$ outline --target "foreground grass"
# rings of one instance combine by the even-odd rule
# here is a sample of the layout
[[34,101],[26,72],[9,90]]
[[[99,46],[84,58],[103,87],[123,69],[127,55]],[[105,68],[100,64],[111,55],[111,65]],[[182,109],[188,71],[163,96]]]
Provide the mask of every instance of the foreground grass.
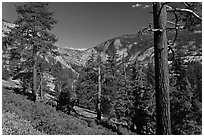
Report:
[[118,134],[100,125],[97,125],[94,120],[92,121],[88,121],[77,118],[73,116],[66,115],[66,114],[60,111],[56,111],[56,109],[52,107],[41,102],[37,102],[35,103],[29,100],[24,96],[19,94],[14,93],[13,90],[8,90],[3,88],[2,91],[2,107],[3,113],[2,111],[3,121],[2,126],[4,127],[2,128],[3,134],[23,135],[27,134],[31,135],[32,134],[37,135],[41,134],[66,135],[97,135],[97,134],[101,135],[105,134],[109,135],[114,134]]

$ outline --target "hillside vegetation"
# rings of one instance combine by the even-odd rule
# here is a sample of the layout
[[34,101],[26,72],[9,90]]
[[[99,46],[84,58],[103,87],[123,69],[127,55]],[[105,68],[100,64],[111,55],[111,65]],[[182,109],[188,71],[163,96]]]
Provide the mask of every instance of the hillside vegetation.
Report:
[[113,135],[118,133],[106,128],[101,125],[97,125],[94,119],[90,119],[78,118],[64,113],[60,111],[56,111],[55,108],[45,104],[41,102],[34,102],[27,99],[25,95],[17,94],[12,90],[10,90],[3,88],[2,93],[2,105],[3,113],[2,111],[3,121],[3,128],[2,130],[4,135],[12,134],[13,135],[43,135],[47,134],[58,135],[95,135],[99,134],[100,135]]

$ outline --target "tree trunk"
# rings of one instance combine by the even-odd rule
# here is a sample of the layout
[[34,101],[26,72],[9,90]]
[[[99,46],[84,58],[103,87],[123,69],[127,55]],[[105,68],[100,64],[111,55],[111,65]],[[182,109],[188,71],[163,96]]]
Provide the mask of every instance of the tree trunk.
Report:
[[37,97],[37,55],[36,57],[37,50],[37,46],[35,45],[33,45],[33,63],[34,61],[33,70],[33,101],[36,101]]
[[36,61],[36,57],[34,54],[34,60],[33,73],[33,91],[34,99],[32,100],[36,101],[37,93],[37,70]]
[[43,83],[42,85],[43,81],[43,77],[41,72],[41,74],[40,81],[41,79],[40,86],[40,96],[42,100],[43,98],[43,92],[42,94],[43,90]]
[[[171,134],[170,110],[169,86],[169,76],[168,65],[167,38],[166,31],[167,21],[167,17],[166,6],[161,3],[157,2],[153,4],[153,11],[154,31],[155,29],[154,36],[154,46],[155,66],[155,81],[156,101],[156,134],[163,135]],[[156,32],[156,29],[160,29],[158,30]]]
[[123,69],[124,77],[125,83],[125,87],[126,85],[126,71],[125,60],[124,51],[123,53],[122,59]]
[[98,80],[98,91],[97,104],[97,119],[100,120],[101,120],[101,72],[100,63],[99,65],[99,69],[98,67],[99,72],[97,73],[99,73]]

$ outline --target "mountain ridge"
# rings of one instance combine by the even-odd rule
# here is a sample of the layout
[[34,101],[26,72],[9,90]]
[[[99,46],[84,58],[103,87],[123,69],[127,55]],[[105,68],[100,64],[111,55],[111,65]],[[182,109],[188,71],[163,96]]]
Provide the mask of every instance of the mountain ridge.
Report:
[[[79,68],[86,67],[86,62],[91,59],[92,55],[94,56],[95,62],[98,55],[100,54],[103,62],[106,62],[108,56],[114,52],[118,54],[120,60],[125,59],[127,65],[132,63],[136,61],[140,61],[142,65],[146,65],[149,63],[153,62],[154,53],[153,42],[153,34],[145,34],[141,35],[137,34],[127,34],[119,36],[110,39],[93,47],[85,49],[77,49],[66,47],[62,47],[58,46],[56,51],[60,54],[57,56],[49,56],[55,60],[55,62],[59,61],[64,67],[69,69],[75,76],[76,81],[79,75]],[[189,32],[190,31],[183,31],[179,32],[176,43],[175,42],[173,46],[174,52],[182,52],[182,57],[185,62],[194,61],[198,61],[202,64],[202,31],[198,30]],[[12,27],[16,26],[11,23],[3,22],[2,30],[3,28],[2,34],[9,31],[6,27]],[[169,43],[174,37],[174,33],[168,33]],[[169,53],[169,56],[172,56],[172,53]]]
[[[62,62],[66,62],[66,66],[72,69],[72,65],[76,65],[81,67],[86,65],[86,62],[90,59],[92,54],[96,55],[101,54],[102,58],[102,61],[106,62],[108,56],[111,54],[111,50],[115,50],[118,55],[119,53],[120,59],[124,57],[129,61],[134,61],[138,56],[138,58],[141,62],[150,56],[152,57],[153,49],[152,50],[153,44],[153,35],[149,34],[145,34],[141,35],[137,34],[125,34],[120,36],[119,36],[109,39],[108,40],[90,48],[84,49],[85,48],[80,49],[69,47],[63,47],[57,46],[59,50],[56,50],[60,53],[61,63],[64,65]],[[5,36],[5,32],[9,32],[9,27],[13,27],[16,25],[11,23],[3,21],[2,26],[2,36]],[[200,57],[192,57],[198,55],[195,51],[192,53],[190,53],[189,57],[185,57],[190,60],[192,59],[196,60],[196,58],[201,61]],[[190,35],[193,35],[202,34],[202,30],[195,30],[194,32],[190,32],[190,33],[194,33]],[[202,52],[202,48],[201,48],[197,51],[200,56]],[[178,34],[180,35],[184,35],[185,31],[183,34]],[[169,37],[173,37],[171,32],[171,36]],[[190,45],[193,45],[192,41]],[[141,55],[144,53],[146,55]],[[190,41],[190,38],[187,40]]]

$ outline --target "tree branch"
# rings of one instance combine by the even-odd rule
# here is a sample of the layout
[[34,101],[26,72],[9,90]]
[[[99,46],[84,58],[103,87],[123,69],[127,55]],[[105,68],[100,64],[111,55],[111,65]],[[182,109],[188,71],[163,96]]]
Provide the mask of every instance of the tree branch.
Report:
[[197,18],[198,20],[202,21],[202,17],[201,17],[196,13],[192,10],[188,9],[172,8],[171,6],[167,5],[167,12],[186,12],[191,14]]
[[[168,21],[166,22],[175,26],[176,24],[178,29],[183,29],[184,26],[180,24],[177,24],[171,21]],[[174,28],[168,28],[171,29],[176,29]]]
[[168,46],[168,51],[171,51],[172,53],[173,58],[172,56],[173,60],[175,58],[175,54],[173,48],[170,46]]
[[156,29],[145,27],[143,27],[138,33],[139,35],[143,35],[145,33],[150,33],[158,31],[163,32],[163,30],[161,29]]
[[183,2],[186,7],[190,7],[191,5],[187,2]]
[[[174,59],[174,51],[172,47],[170,46],[174,45],[178,35],[178,31],[181,25],[178,24],[179,19],[177,14],[174,10],[173,14],[174,12],[175,19],[175,23],[173,22],[170,23],[174,24],[175,28],[174,26],[175,34],[175,35],[172,43],[170,44],[171,43],[167,43],[169,44],[168,49],[168,51],[171,51]],[[183,29],[183,26],[182,27]]]

